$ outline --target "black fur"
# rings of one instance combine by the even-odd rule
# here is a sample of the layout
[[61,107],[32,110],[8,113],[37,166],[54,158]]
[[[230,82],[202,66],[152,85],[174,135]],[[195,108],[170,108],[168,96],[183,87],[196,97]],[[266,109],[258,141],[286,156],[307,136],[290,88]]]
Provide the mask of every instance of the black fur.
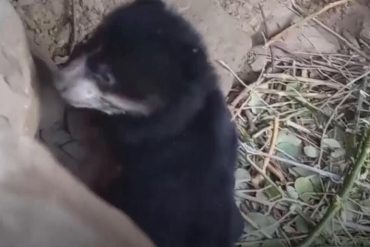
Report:
[[110,15],[85,47],[85,52],[95,52],[87,61],[90,70],[96,73],[106,73],[100,69],[108,67],[118,83],[110,87],[101,85],[101,89],[136,100],[156,99],[155,109],[149,116],[125,115],[103,116],[101,128],[111,147],[124,168],[124,174],[111,189],[107,197],[110,202],[128,214],[153,240],[160,247],[229,247],[237,240],[242,230],[242,220],[233,198],[234,180],[233,176],[236,160],[237,139],[234,127],[222,95],[217,86],[217,79],[213,70],[207,59],[206,51],[200,38],[190,25],[177,15],[171,12],[159,1],[141,0],[117,10]]

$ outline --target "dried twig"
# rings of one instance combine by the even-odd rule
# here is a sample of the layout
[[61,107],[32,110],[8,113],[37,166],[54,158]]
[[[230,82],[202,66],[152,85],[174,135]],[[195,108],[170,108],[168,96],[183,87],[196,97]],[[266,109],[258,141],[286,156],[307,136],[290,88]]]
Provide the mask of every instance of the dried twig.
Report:
[[[341,35],[336,32],[319,20],[315,17],[313,17],[312,20],[313,21],[320,26],[325,30],[347,45],[349,48],[356,52],[363,57],[369,61],[370,61],[370,56],[365,53],[360,49],[353,44],[348,40]],[[292,1],[294,8],[296,8],[300,15],[303,15],[303,11],[297,4],[296,5],[294,0],[292,0]]]
[[309,247],[321,233],[324,228],[334,217],[337,213],[342,207],[345,202],[346,202],[359,174],[360,174],[361,169],[369,155],[370,151],[370,128],[369,128],[366,135],[363,146],[358,149],[360,154],[353,168],[350,172],[346,177],[343,184],[342,190],[332,203],[326,212],[324,216],[320,222],[304,241],[300,245],[300,247]]
[[221,60],[217,60],[217,61],[220,65],[231,73],[238,82],[244,86],[244,87],[249,89],[250,90],[252,89],[240,78],[230,66],[223,61]]
[[[369,67],[361,56],[357,54],[348,55],[342,54],[301,53],[297,52],[291,53],[285,48],[285,56],[274,56],[274,65],[275,71],[271,71],[271,57],[266,54],[266,60],[270,67],[266,67],[258,80],[243,90],[243,94],[239,96],[233,110],[240,113],[236,117],[242,120],[246,118],[246,113],[253,113],[252,119],[254,127],[253,134],[241,142],[240,149],[241,156],[240,161],[246,169],[257,171],[252,180],[252,184],[263,181],[274,186],[280,193],[279,203],[273,206],[264,204],[246,203],[248,210],[272,216],[277,220],[289,208],[294,208],[295,212],[302,211],[298,214],[305,219],[311,215],[307,222],[319,222],[322,208],[328,206],[333,195],[326,192],[322,193],[312,192],[309,202],[302,204],[302,197],[295,200],[288,200],[291,194],[284,190],[290,187],[295,189],[296,172],[305,177],[312,172],[320,177],[320,187],[325,191],[330,191],[343,182],[342,176],[329,170],[333,168],[348,168],[348,161],[343,157],[334,158],[331,154],[328,159],[320,159],[321,168],[317,165],[319,152],[313,158],[301,148],[310,146],[319,151],[321,138],[332,131],[335,139],[340,142],[346,137],[339,132],[348,130],[352,131],[354,126],[353,113],[356,109],[359,87],[359,81],[370,74]],[[276,146],[272,149],[273,136],[276,132],[274,126],[270,123],[279,115],[279,128],[289,129],[292,135],[281,141],[288,143],[280,148]],[[340,240],[339,244],[351,240],[351,236],[355,237],[357,241],[366,234],[362,232],[354,236],[354,229],[348,227],[344,224],[342,229],[344,240]],[[278,228],[276,233],[280,236],[285,236],[286,241],[293,246],[297,244],[293,239],[291,234],[285,228],[285,223]],[[370,185],[366,180],[354,181],[360,192],[369,189]],[[263,195],[267,196],[266,201],[276,198],[275,190],[264,191]],[[367,88],[362,91],[364,106],[369,104]],[[260,195],[255,195],[250,201],[262,200]],[[363,107],[361,117],[369,112],[367,108]],[[275,151],[283,154],[286,158],[274,154]],[[363,212],[352,212],[363,217]],[[257,94],[259,98],[251,97],[251,93]],[[360,125],[367,120],[364,118],[360,119]],[[303,143],[296,143],[295,138],[299,139]],[[240,195],[240,200],[249,201]],[[333,239],[331,243],[337,243],[338,239]],[[350,154],[346,148],[344,155]],[[279,187],[280,182],[287,187]],[[294,205],[301,205],[299,210]],[[286,168],[301,168],[287,170]],[[300,150],[297,154],[295,148]],[[249,92],[252,87],[254,92]],[[248,240],[248,235],[243,236]],[[290,172],[289,176],[284,172]],[[357,220],[354,224],[360,224]],[[264,174],[268,171],[270,175]],[[248,196],[253,197],[253,193]]]
[[365,77],[363,80],[363,81],[360,86],[360,91],[358,93],[358,99],[356,112],[355,119],[355,131],[358,131],[359,129],[359,125],[362,108],[363,103],[364,99],[364,97],[362,93],[361,95],[361,91],[366,89],[365,88],[367,87],[368,83],[370,80],[369,78]]
[[319,158],[317,164],[318,167],[321,167],[321,162],[323,155],[323,151],[324,147],[323,146],[323,142],[326,137],[326,136],[328,129],[334,118],[337,114],[339,109],[344,103],[348,98],[350,95],[351,94],[347,94],[337,105],[334,110],[332,114],[327,122],[323,131],[322,134],[321,142],[320,147],[320,151]]
[[326,86],[331,87],[336,89],[340,89],[342,87],[340,84],[322,80],[310,78],[296,76],[292,76],[288,74],[284,74],[280,73],[281,74],[265,74],[264,77],[268,79],[277,79],[287,81],[298,81],[306,83],[309,83],[311,87],[316,86]]
[[274,162],[270,160],[270,163],[268,167],[267,168],[271,173],[279,179],[282,184],[286,184],[287,183],[286,178],[285,178],[281,168]]
[[[324,177],[328,177],[336,181],[340,181],[341,179],[339,175],[329,172],[310,166],[303,164],[290,160],[279,157],[280,156],[271,155],[256,150],[253,154],[265,157],[270,157],[270,159],[272,159],[285,163],[285,164],[297,167],[302,168],[308,171],[310,171],[314,173],[316,173]],[[262,170],[260,168],[260,170],[262,174]]]
[[249,154],[246,158],[248,161],[259,174],[271,185],[282,195],[284,195],[285,194],[283,190],[278,186],[277,186],[271,178],[264,173],[263,172],[261,168],[250,159]]
[[[266,40],[270,38],[270,33],[268,27],[266,17],[263,8],[261,4],[258,4],[261,14],[263,20],[264,26],[265,31],[263,37],[266,44]],[[269,47],[270,54],[271,58],[271,65],[273,71],[274,69],[274,53],[272,47]]]
[[269,152],[269,156],[265,157],[264,163],[262,168],[262,172],[265,173],[266,173],[266,169],[270,164],[270,156],[274,154],[274,152],[276,144],[279,131],[279,119],[280,118],[276,117],[274,119],[273,129],[272,127],[273,134],[271,140]]
[[354,1],[352,0],[339,0],[339,1],[331,3],[327,5],[323,8],[316,12],[306,17],[300,21],[290,26],[279,33],[270,39],[270,41],[265,44],[265,47],[268,47],[280,39],[286,34],[292,30],[293,29],[300,26],[309,21],[315,18],[331,9],[341,5],[343,5],[349,2]]

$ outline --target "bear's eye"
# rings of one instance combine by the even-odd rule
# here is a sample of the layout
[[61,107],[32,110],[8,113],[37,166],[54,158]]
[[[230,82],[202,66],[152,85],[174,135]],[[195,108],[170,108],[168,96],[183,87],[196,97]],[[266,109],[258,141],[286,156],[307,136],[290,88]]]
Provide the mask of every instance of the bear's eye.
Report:
[[114,79],[112,74],[108,71],[105,71],[103,70],[96,73],[93,73],[93,79],[96,81],[97,85],[102,91],[106,91],[110,89],[114,84]]

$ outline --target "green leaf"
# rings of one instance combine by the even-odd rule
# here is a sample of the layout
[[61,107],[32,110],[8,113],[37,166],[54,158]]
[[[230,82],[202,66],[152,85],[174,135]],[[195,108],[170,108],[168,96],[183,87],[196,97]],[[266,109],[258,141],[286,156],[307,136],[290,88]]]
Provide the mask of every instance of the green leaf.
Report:
[[269,202],[269,200],[265,193],[263,192],[265,191],[258,191],[256,194],[256,198],[261,201],[265,201]]
[[241,168],[238,168],[235,172],[235,180],[239,181],[242,180],[246,182],[252,181],[251,180],[251,176],[249,172],[245,169]]
[[289,158],[289,156],[290,156],[297,159],[301,156],[302,152],[302,141],[293,133],[292,133],[286,129],[282,129],[284,130],[280,131],[277,140],[277,148],[283,152],[279,152],[280,156],[288,156],[285,158]]
[[313,175],[308,177],[310,181],[313,186],[315,192],[322,192],[322,185],[321,181],[320,176],[316,175]]
[[287,233],[293,234],[291,233],[297,233],[296,229],[294,228],[290,225],[285,225],[284,227],[283,225],[283,230]]
[[279,133],[277,140],[277,144],[285,142],[290,143],[294,145],[298,146],[302,144],[302,141],[293,133],[287,129],[282,129]]
[[309,231],[309,226],[304,218],[300,216],[297,216],[297,217],[295,221],[296,227],[298,232],[301,233],[308,233]]
[[287,193],[290,198],[295,199],[295,200],[299,198],[299,196],[295,188],[291,186],[287,186]]
[[314,188],[312,183],[309,178],[310,177],[299,177],[295,182],[295,188],[299,196],[303,201],[308,202],[311,197],[312,196],[306,193],[308,192],[314,192]]
[[336,172],[344,172],[347,167],[346,156],[346,151],[344,150],[345,149],[339,148],[332,151],[330,152],[330,156],[329,161],[333,171]]
[[264,104],[262,98],[261,99],[262,95],[260,94],[255,92],[251,92],[250,97],[250,102],[249,100],[248,106],[251,107],[251,112],[252,110],[253,114],[258,114],[262,112],[263,110],[264,109],[260,107],[265,105]]
[[277,148],[283,152],[278,152],[279,156],[282,157],[290,159],[291,159],[292,156],[295,159],[299,159],[299,158],[301,155],[301,147],[299,146],[297,146],[291,143],[284,142],[282,143],[277,144]]
[[319,150],[313,146],[311,145],[306,146],[304,148],[304,152],[307,157],[312,158],[317,158],[319,155]]
[[257,213],[254,212],[247,214],[247,217],[257,224],[258,228],[257,230],[263,229],[264,231],[265,232],[271,236],[273,236],[279,226],[279,224],[272,216],[268,215],[267,216],[260,213]]
[[345,157],[346,151],[344,149],[340,148],[336,149],[330,154],[331,158],[336,159],[342,159],[340,158],[344,159]]
[[335,139],[329,138],[325,138],[322,140],[323,148],[328,148],[332,150],[334,150],[340,148],[341,148],[341,144]]
[[264,189],[264,193],[269,200],[273,199],[277,199],[281,198],[281,195],[279,191],[274,187],[270,187],[265,190]]

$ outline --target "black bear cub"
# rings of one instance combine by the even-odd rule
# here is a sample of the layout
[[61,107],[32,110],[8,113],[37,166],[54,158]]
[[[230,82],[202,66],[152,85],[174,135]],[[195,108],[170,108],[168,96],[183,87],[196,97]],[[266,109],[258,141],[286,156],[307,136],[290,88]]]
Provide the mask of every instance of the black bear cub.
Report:
[[114,182],[106,196],[108,201],[128,214],[148,235],[160,247],[231,247],[241,234],[243,225],[241,217],[233,198],[234,179],[233,175],[236,162],[237,141],[236,132],[222,94],[218,88],[217,81],[214,71],[208,60],[205,47],[197,32],[182,18],[171,11],[160,0],[138,0],[134,3],[119,8],[109,15],[88,41],[79,48],[72,60],[65,65],[57,76],[56,86],[65,101],[75,107],[92,109],[102,113],[99,122],[100,131],[123,169],[121,177]]

